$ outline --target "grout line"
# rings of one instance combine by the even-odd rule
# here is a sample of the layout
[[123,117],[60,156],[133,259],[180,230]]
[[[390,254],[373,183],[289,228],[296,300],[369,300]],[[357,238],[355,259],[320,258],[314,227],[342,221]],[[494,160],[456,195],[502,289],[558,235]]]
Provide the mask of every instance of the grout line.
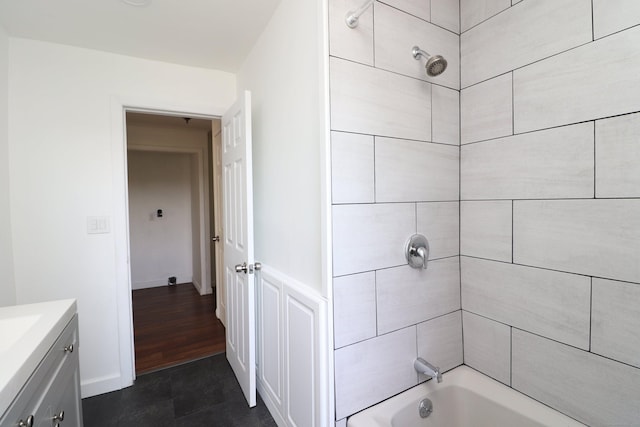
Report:
[[511,108],[512,121],[511,119],[512,124],[511,135],[515,135],[515,96],[514,91],[515,93],[514,86],[514,73],[512,70],[511,75],[511,99],[512,103]]
[[597,170],[597,159],[596,152],[597,148],[596,135],[596,123],[594,120],[593,125],[593,146],[594,152],[593,156],[594,164],[594,179],[593,183],[594,199],[598,198],[597,197],[597,176],[596,178]]
[[510,326],[510,370],[509,387],[512,387],[513,381],[513,328],[514,327]]
[[372,136],[373,140],[373,203],[375,204],[378,202],[377,197],[377,177],[376,170],[377,172],[376,153],[376,141],[377,137],[376,136]]
[[592,41],[595,41],[595,37],[594,10],[593,0],[591,0],[591,18],[592,36]]
[[513,265],[514,261],[514,222],[515,202],[516,201],[512,200],[511,225],[511,235],[512,233],[511,240],[511,262]]
[[589,342],[588,351],[591,352],[592,348],[592,334],[593,312],[593,277],[591,277],[590,284],[590,301],[589,322]]

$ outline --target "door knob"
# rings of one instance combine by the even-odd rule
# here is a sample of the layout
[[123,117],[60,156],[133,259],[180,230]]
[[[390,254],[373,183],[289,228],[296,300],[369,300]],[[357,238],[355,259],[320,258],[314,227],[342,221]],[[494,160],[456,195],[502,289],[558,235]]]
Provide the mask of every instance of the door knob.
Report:
[[242,264],[235,265],[235,271],[238,273],[242,272],[246,274],[247,272],[251,274],[262,269],[262,265],[259,261],[254,264],[249,264],[248,266],[246,262],[245,262]]

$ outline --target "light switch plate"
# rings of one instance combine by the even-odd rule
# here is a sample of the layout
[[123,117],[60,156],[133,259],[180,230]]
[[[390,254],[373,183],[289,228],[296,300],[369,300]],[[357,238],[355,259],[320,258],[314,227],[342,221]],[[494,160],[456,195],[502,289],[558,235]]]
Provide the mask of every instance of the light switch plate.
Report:
[[87,219],[87,234],[103,234],[110,233],[110,222],[108,216],[88,216]]

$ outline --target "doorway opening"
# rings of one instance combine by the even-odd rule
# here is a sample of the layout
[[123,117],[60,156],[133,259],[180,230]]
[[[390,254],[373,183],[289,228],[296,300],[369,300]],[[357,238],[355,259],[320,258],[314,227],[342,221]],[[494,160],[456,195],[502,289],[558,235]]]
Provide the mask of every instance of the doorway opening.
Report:
[[224,306],[223,283],[218,279],[221,268],[215,261],[222,258],[214,237],[219,236],[220,218],[217,212],[221,193],[216,191],[216,143],[220,146],[220,120],[134,112],[126,112],[129,238],[135,362],[136,375],[198,359],[225,351]]

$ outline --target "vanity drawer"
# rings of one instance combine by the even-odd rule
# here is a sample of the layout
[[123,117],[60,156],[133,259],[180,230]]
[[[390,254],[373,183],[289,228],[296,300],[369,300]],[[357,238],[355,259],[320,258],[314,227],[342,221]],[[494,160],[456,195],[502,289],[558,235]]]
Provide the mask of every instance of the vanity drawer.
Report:
[[[77,314],[72,319],[49,350],[0,421],[0,427],[19,427],[21,421],[27,427],[29,417],[33,416],[33,427],[54,426],[52,405],[56,399],[55,396],[63,376],[73,376],[77,381],[78,361],[78,331]],[[60,424],[61,427],[65,425],[77,427],[82,425],[80,419],[80,424]]]

